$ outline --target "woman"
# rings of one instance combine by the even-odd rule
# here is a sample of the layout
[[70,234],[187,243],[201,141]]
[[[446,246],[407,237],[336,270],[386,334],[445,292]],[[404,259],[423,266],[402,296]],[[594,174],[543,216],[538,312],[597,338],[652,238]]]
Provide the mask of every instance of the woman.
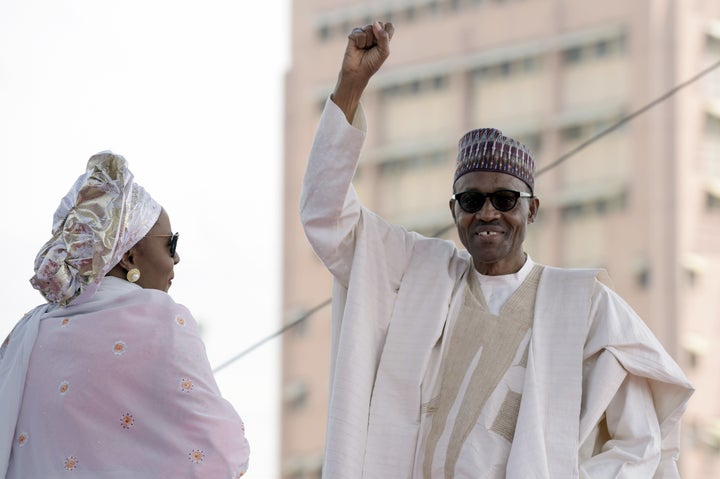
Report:
[[247,471],[249,451],[241,419],[218,390],[196,324],[188,310],[174,302],[167,292],[172,282],[174,266],[180,259],[176,251],[178,233],[173,234],[167,213],[134,180],[123,157],[105,151],[89,159],[87,170],[63,199],[54,217],[53,235],[37,256],[32,284],[49,301],[25,315],[0,348],[0,401],[4,412],[0,416],[0,478],[65,477],[70,470],[75,478],[149,478],[168,477],[237,478]]

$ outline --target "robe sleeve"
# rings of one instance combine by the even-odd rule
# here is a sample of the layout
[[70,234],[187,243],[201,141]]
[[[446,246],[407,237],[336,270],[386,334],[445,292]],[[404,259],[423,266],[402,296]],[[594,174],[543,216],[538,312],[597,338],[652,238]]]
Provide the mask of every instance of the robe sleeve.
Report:
[[374,250],[368,254],[388,271],[389,279],[396,287],[407,264],[412,247],[412,235],[399,226],[390,224],[361,205],[351,183],[357,166],[367,130],[363,108],[359,107],[352,125],[348,123],[343,113],[332,100],[328,99],[319,124],[311,151],[303,184],[300,206],[300,216],[307,236],[315,252],[334,276],[346,289],[349,285],[352,265],[356,255],[359,235],[373,238],[368,243]]
[[581,477],[595,479],[653,477],[660,459],[660,431],[649,385],[645,378],[628,375],[605,410],[605,424],[609,438],[600,448],[600,452],[580,464]]
[[[598,282],[593,293],[589,334],[585,347],[581,436],[586,454],[580,457],[581,477],[591,478],[644,477],[679,478],[676,462],[679,455],[679,422],[693,389],[679,367],[643,322],[626,302],[606,286]],[[594,433],[586,432],[594,426]]]

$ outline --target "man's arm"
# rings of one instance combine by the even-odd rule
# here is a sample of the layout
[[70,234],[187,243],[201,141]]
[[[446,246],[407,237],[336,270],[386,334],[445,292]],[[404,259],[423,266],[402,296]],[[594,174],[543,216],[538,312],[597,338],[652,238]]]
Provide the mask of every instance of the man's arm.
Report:
[[[625,301],[604,285],[596,283],[592,304],[590,329],[585,346],[586,365],[583,382],[583,409],[589,426],[596,424],[603,410],[607,436],[596,444],[596,455],[580,461],[581,477],[603,478],[638,477],[679,478],[676,465],[679,449],[679,419],[693,390],[682,372],[648,328]],[[587,436],[581,430],[581,438]]]
[[392,23],[375,22],[374,24],[356,28],[348,35],[348,41],[337,83],[331,98],[344,113],[349,123],[352,124],[362,94],[370,79],[380,68],[389,55],[389,44],[394,32],[394,27]]
[[605,412],[605,422],[610,439],[602,445],[601,452],[580,464],[581,478],[622,478],[653,477],[658,467],[661,455],[661,437],[660,428],[653,404],[653,399],[647,379],[629,374],[616,393]]
[[348,37],[348,42],[335,89],[323,112],[310,154],[303,185],[300,208],[300,214],[305,232],[316,253],[341,284],[347,286],[358,240],[361,236],[367,240],[365,251],[366,256],[386,277],[377,281],[396,287],[407,264],[407,256],[412,249],[412,237],[403,228],[391,224],[361,207],[351,183],[365,137],[366,127],[359,101],[367,84],[389,55],[389,42],[394,29],[391,23],[378,23],[355,29]]

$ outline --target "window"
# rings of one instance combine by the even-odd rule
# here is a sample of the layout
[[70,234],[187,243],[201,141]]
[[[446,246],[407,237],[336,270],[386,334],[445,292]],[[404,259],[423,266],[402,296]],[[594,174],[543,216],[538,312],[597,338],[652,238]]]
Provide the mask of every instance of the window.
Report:
[[711,177],[720,178],[720,117],[707,113],[705,117],[704,135],[702,153],[704,160],[706,174]]
[[563,52],[563,58],[564,62],[570,64],[575,63],[579,63],[582,59],[582,47],[576,46],[578,47],[572,47],[568,49]]
[[542,144],[542,138],[540,132],[534,133],[528,133],[521,135],[515,136],[515,138],[529,148],[531,152],[535,155],[537,155],[541,148]]
[[609,50],[608,40],[601,40],[595,44],[595,55],[598,57],[602,57],[607,55]]
[[534,74],[539,68],[541,64],[541,58],[538,56],[528,56],[489,65],[485,65],[474,70],[472,73],[474,80],[484,81],[501,80],[508,77],[512,77],[525,74]]
[[304,381],[300,380],[294,380],[286,384],[284,390],[284,401],[291,410],[296,411],[303,409],[306,406],[308,397],[308,388]]
[[720,212],[720,196],[716,195],[711,192],[706,192],[706,209],[710,211],[716,212]]
[[649,288],[651,283],[651,269],[649,263],[645,258],[637,262],[634,273],[635,281],[636,285],[641,289],[645,290]]
[[561,133],[562,138],[567,141],[570,140],[577,140],[583,136],[583,127],[580,125],[573,125],[562,130]]
[[624,209],[626,205],[626,197],[625,193],[615,195],[606,197],[600,197],[581,202],[570,203],[562,207],[561,211],[561,215],[564,222],[571,222],[582,217],[593,216],[601,216]]
[[623,53],[625,49],[625,35],[618,36],[599,40],[595,42],[572,46],[566,49],[562,53],[563,61],[567,64],[574,64],[589,60],[607,57],[618,54]]
[[384,88],[382,94],[389,97],[408,96],[416,95],[431,91],[445,90],[449,84],[449,77],[445,75],[438,75],[431,77],[416,79],[400,84],[395,84]]

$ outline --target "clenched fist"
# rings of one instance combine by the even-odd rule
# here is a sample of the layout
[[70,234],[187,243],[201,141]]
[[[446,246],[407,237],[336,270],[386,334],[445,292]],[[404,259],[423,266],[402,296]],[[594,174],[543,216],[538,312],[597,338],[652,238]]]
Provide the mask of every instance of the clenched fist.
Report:
[[392,23],[375,22],[371,25],[355,28],[348,36],[348,41],[337,83],[331,99],[341,108],[350,123],[353,119],[361,96],[370,79],[380,68],[390,53],[389,44],[394,32],[394,27]]

